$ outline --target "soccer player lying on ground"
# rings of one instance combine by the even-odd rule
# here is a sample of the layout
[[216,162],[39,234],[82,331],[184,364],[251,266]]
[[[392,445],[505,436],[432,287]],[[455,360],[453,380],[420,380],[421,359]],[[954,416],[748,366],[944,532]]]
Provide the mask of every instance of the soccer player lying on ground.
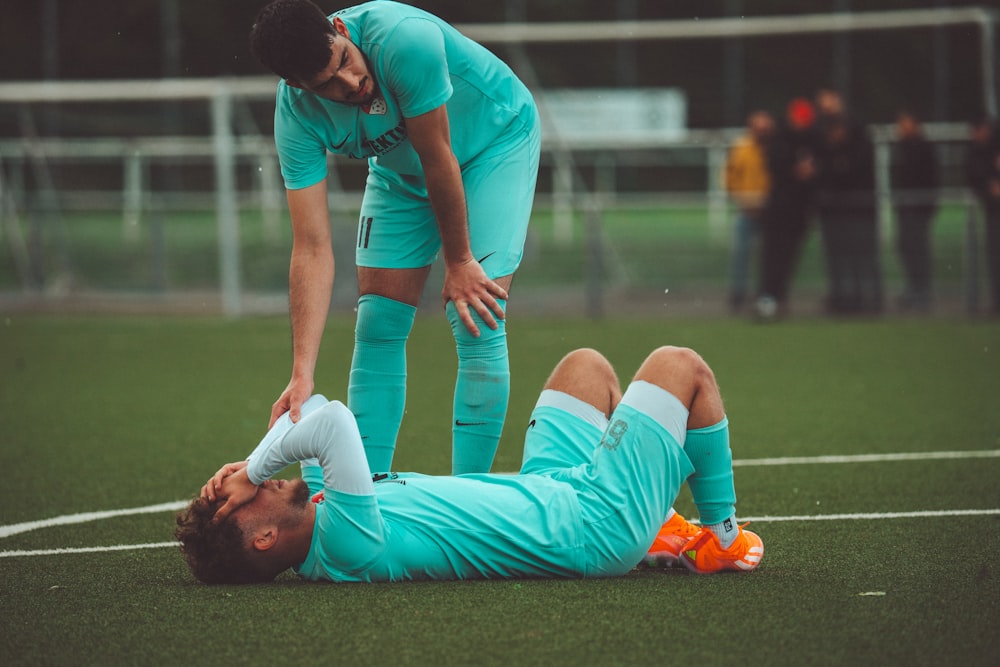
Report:
[[[303,418],[294,425],[286,415],[269,432],[247,460],[222,466],[178,520],[176,535],[194,576],[207,583],[267,582],[290,567],[305,579],[362,582],[537,577],[605,577],[625,574],[644,559],[655,539],[674,548],[674,558],[695,573],[755,570],[764,552],[760,537],[736,525],[732,461],[727,420],[714,374],[699,354],[686,348],[662,347],[649,354],[624,394],[609,360],[592,349],[579,349],[562,358],[545,384],[528,424],[521,473],[438,476],[403,473],[371,476],[353,415],[342,403],[315,396],[305,403]],[[699,530],[671,511],[672,503],[687,480],[704,526]],[[271,477],[294,461],[301,461],[303,479],[274,481]],[[669,537],[687,537],[674,546]]]

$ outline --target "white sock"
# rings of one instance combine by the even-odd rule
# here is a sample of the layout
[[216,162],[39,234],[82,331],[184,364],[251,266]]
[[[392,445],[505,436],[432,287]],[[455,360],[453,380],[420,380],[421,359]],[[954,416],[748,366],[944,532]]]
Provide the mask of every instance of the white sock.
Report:
[[668,521],[676,514],[676,510],[672,507],[671,507],[666,516],[664,520],[664,524]]
[[734,514],[720,523],[705,526],[717,536],[723,549],[728,549],[736,539],[739,533],[738,525]]

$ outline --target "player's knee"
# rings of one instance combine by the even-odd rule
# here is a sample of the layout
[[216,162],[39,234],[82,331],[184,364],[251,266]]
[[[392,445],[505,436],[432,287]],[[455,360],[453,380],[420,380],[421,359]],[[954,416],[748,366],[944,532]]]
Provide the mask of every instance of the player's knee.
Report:
[[674,346],[663,346],[650,353],[637,374],[637,379],[645,379],[664,386],[668,383],[674,385],[678,383],[689,386],[695,391],[715,385],[715,380],[713,372],[701,355],[691,348]]
[[496,328],[490,328],[478,313],[470,309],[470,313],[479,331],[479,336],[473,335],[466,327],[459,317],[457,309],[451,301],[446,306],[446,316],[448,320],[457,346],[460,350],[464,348],[472,350],[506,345],[506,322],[502,319],[496,319]]
[[589,384],[596,388],[611,387],[619,391],[619,380],[611,363],[605,356],[596,350],[589,348],[579,348],[565,355],[553,372],[552,377],[571,378],[574,384]]
[[567,354],[560,363],[560,365],[572,366],[597,380],[612,380],[617,381],[612,365],[604,355],[592,348],[579,348]]
[[600,409],[605,415],[609,415],[621,398],[621,392],[619,380],[609,360],[596,350],[588,348],[581,348],[568,353],[556,366],[545,385],[545,389],[552,389],[567,393]]
[[390,342],[395,343],[405,343],[413,326],[416,308],[389,298],[370,294],[365,294],[358,299],[358,313],[355,328],[355,337],[357,342],[374,343]]

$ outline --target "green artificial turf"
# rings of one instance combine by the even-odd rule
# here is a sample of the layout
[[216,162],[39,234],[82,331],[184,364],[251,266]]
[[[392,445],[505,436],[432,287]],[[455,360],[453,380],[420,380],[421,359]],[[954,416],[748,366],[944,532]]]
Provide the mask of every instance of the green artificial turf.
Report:
[[[697,577],[678,570],[641,569],[612,580],[455,582],[370,585],[306,584],[287,574],[270,586],[206,587],[193,581],[174,547],[0,557],[0,664],[144,664],[531,665],[764,664],[769,665],[942,664],[995,665],[1000,661],[1000,575],[996,555],[1000,550],[1000,457],[756,466],[755,458],[1000,450],[1000,323],[949,320],[799,321],[763,326],[738,321],[517,319],[509,321],[512,374],[511,410],[495,470],[517,469],[524,422],[550,367],[571,348],[590,345],[607,353],[625,382],[649,350],[660,344],[692,345],[713,365],[727,403],[737,467],[738,515],[752,518],[767,547],[761,569],[749,575]],[[271,403],[288,380],[290,353],[287,319],[89,318],[0,315],[0,463],[5,473],[0,499],[0,527],[75,513],[138,507],[187,499],[222,462],[243,457],[264,432]],[[418,319],[409,346],[409,397],[395,467],[433,473],[448,473],[454,351],[447,324],[437,312]],[[0,552],[158,543],[171,540],[172,511],[37,529],[0,539]],[[344,397],[354,321],[335,316],[327,329],[316,388],[331,397]],[[983,515],[788,521],[795,516],[943,511],[995,510]],[[686,489],[677,503],[682,512],[694,513]]]

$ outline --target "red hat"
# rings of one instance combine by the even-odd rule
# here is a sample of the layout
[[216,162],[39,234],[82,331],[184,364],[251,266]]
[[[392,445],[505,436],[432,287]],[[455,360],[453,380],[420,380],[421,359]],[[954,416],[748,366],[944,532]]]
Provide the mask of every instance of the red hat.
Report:
[[793,127],[800,129],[811,126],[815,120],[815,111],[813,106],[810,101],[804,98],[795,98],[788,104],[787,111],[787,116]]

